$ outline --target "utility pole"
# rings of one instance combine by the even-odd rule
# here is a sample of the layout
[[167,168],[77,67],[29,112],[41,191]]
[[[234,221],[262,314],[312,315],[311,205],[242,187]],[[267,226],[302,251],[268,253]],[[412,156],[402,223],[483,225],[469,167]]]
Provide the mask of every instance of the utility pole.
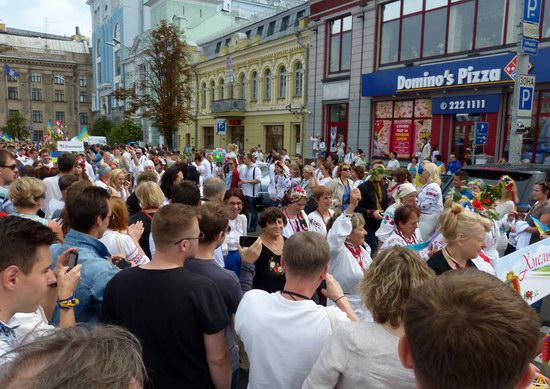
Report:
[[517,48],[517,57],[514,87],[512,110],[512,120],[510,133],[509,162],[513,165],[521,164],[521,151],[523,139],[523,134],[531,128],[531,122],[532,108],[534,103],[535,85],[535,77],[528,75],[529,69],[529,55],[537,55],[538,51],[538,43],[540,27],[540,18],[541,4],[543,0],[524,0],[518,2],[522,8],[522,12],[517,13],[520,17],[519,25],[521,26]]

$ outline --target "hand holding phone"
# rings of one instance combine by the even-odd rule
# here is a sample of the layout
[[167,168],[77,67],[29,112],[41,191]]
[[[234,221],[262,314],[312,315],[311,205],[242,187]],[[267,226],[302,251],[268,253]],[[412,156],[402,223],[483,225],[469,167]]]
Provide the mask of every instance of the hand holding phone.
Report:
[[73,269],[78,263],[78,255],[79,257],[78,251],[74,250],[73,250],[69,253],[69,257],[67,265],[69,269],[69,271]]

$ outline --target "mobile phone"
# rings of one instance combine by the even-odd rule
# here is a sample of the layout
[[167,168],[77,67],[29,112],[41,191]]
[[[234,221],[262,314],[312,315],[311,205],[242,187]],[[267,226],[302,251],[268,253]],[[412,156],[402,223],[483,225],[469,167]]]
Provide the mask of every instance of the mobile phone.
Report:
[[239,243],[241,247],[248,247],[252,246],[257,239],[257,237],[249,236],[241,236],[239,239]]
[[69,271],[73,269],[78,263],[78,252],[73,250],[69,253],[69,257],[68,262]]

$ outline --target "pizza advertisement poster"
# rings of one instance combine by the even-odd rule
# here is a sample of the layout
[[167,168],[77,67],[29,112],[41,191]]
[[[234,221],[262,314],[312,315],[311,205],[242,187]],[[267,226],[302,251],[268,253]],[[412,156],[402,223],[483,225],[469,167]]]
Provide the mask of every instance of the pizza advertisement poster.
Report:
[[507,284],[520,294],[527,303],[531,304],[541,299],[550,294],[550,239],[543,239],[543,240],[516,251],[499,259],[493,264],[498,278]]
[[374,137],[374,157],[385,158],[389,156],[391,135],[392,120],[375,120]]
[[413,126],[411,120],[397,120],[393,122],[392,135],[392,150],[398,154],[396,158],[410,158],[411,151],[412,131]]
[[421,152],[423,144],[420,140],[424,138],[427,139],[431,139],[431,135],[432,119],[421,119],[414,121],[415,133],[415,150],[413,153],[417,152]]

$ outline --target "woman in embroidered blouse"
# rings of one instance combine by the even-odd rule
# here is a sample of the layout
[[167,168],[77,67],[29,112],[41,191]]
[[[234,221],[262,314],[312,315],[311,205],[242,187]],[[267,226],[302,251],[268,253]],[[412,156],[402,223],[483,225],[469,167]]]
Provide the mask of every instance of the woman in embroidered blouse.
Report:
[[316,362],[303,385],[302,389],[331,389],[336,387],[340,389],[369,388],[397,388],[410,389],[417,388],[413,371],[402,366],[398,354],[398,345],[400,338],[404,335],[403,318],[406,304],[411,293],[417,288],[434,277],[434,273],[419,256],[412,251],[395,246],[376,256],[359,285],[359,292],[367,308],[373,314],[374,322],[351,322],[339,324],[323,348]]
[[308,201],[308,197],[305,191],[300,187],[294,187],[286,192],[282,200],[281,201],[282,209],[286,217],[287,222],[282,233],[285,238],[290,238],[294,233],[309,230],[309,224],[307,216],[304,209]]
[[333,193],[333,210],[338,210],[345,211],[349,204],[350,198],[350,194],[353,188],[354,188],[353,183],[350,178],[351,174],[351,168],[349,164],[345,163],[341,163],[338,167],[336,172],[337,178],[333,179],[329,187]]
[[[396,209],[394,217],[395,226],[392,233],[380,248],[380,251],[386,250],[395,246],[401,246],[403,247],[420,243],[423,243],[418,228],[418,221],[420,214],[420,210],[414,204],[409,206],[401,206]],[[429,259],[427,249],[417,253],[425,260]]]
[[332,191],[328,188],[324,186],[318,186],[313,191],[313,195],[318,207],[315,211],[308,214],[309,229],[320,234],[325,238],[327,234],[327,224],[334,213],[332,209]]
[[423,241],[424,240],[428,240],[436,229],[437,223],[439,216],[443,210],[443,202],[441,188],[441,181],[439,175],[439,170],[437,166],[430,162],[425,162],[423,165],[423,170],[420,176],[420,180],[423,185],[419,191],[418,196],[418,203],[421,213],[419,221],[419,226]]
[[366,231],[364,227],[365,221],[362,215],[354,212],[361,198],[361,192],[357,189],[353,189],[350,195],[350,204],[346,211],[339,216],[329,228],[327,239],[329,245],[331,257],[329,264],[330,272],[340,284],[344,292],[357,315],[362,320],[370,318],[370,314],[364,308],[361,302],[361,298],[357,292],[357,286],[363,277],[363,274],[372,261],[370,255],[371,251],[369,246],[365,242]]
[[447,242],[446,247],[432,255],[428,261],[428,266],[434,270],[437,275],[450,270],[456,270],[462,268],[476,266],[472,260],[476,259],[482,250],[486,246],[485,239],[486,233],[490,231],[491,224],[488,220],[473,212],[467,210],[459,204],[453,204],[449,209],[445,211],[439,220],[440,225],[439,229],[445,240]]
[[254,264],[255,268],[254,277],[252,285],[253,289],[260,289],[272,293],[283,290],[286,280],[281,262],[281,257],[285,239],[282,234],[283,230],[287,223],[286,217],[283,211],[277,208],[269,207],[262,212],[258,220],[258,224],[262,229],[262,233],[251,247],[243,251],[241,255],[244,257],[249,258],[249,262]]
[[231,189],[226,191],[224,197],[224,202],[229,220],[230,232],[226,236],[225,240],[222,246],[224,253],[228,251],[224,258],[225,264],[225,268],[234,271],[238,277],[239,276],[241,267],[241,257],[239,251],[239,240],[241,236],[247,236],[247,219],[245,206],[246,202],[240,189]]
[[395,224],[394,219],[395,210],[402,205],[408,206],[412,206],[416,205],[417,191],[414,185],[410,183],[403,183],[393,195],[395,202],[384,211],[382,221],[380,227],[375,234],[379,241],[379,244],[383,244],[390,236],[393,233]]
[[109,186],[111,190],[111,196],[118,197],[125,201],[128,199],[129,195],[130,181],[127,180],[125,171],[121,169],[113,169],[109,177]]
[[291,177],[288,176],[286,172],[284,163],[279,160],[274,163],[274,175],[268,187],[268,193],[271,200],[271,206],[278,206],[286,191],[291,188],[292,182]]

